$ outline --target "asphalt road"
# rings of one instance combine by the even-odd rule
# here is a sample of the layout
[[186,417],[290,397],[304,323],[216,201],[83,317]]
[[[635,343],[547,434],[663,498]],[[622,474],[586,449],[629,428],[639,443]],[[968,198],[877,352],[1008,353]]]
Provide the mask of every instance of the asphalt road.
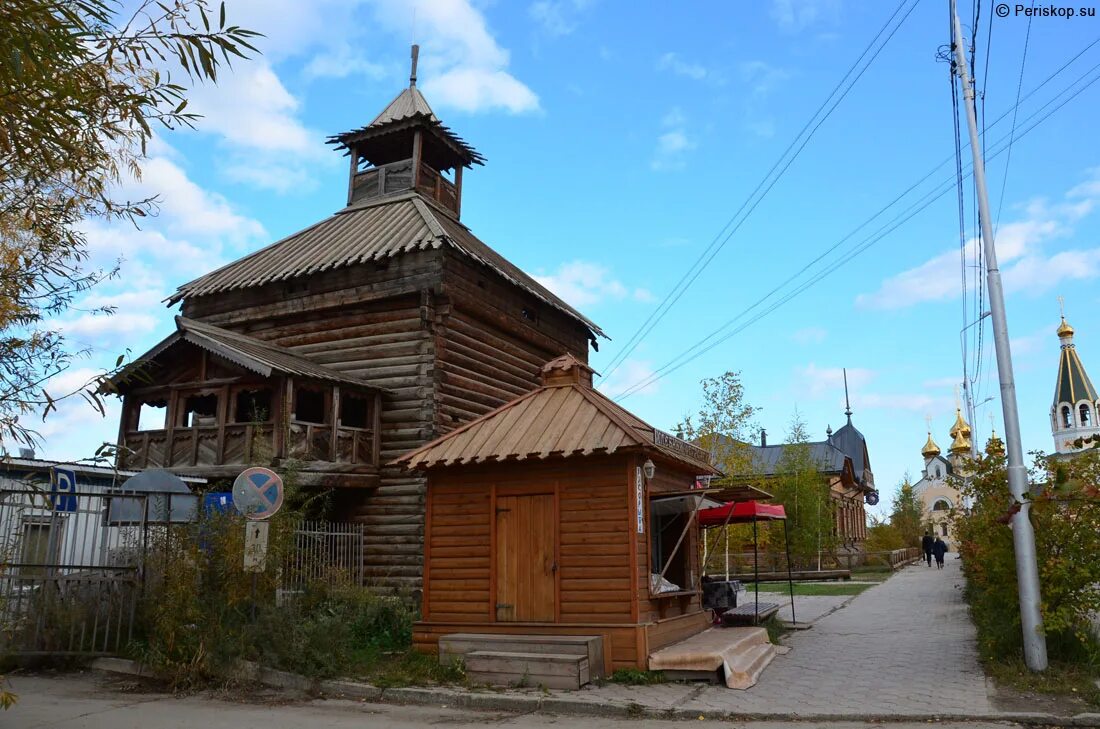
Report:
[[[597,729],[625,729],[639,725],[637,720],[533,714],[520,715],[478,712],[440,707],[401,706],[330,700],[288,700],[269,692],[254,696],[237,694],[228,699],[209,694],[180,697],[148,691],[132,681],[90,673],[60,675],[16,675],[11,678],[12,689],[20,695],[19,703],[11,710],[0,713],[0,727],[18,729],[374,729],[408,729],[433,726],[491,725],[513,729],[541,729],[549,727]],[[808,729],[805,723],[764,722],[748,724],[700,721],[691,724],[704,729],[743,727],[754,729]],[[1017,725],[968,723],[937,725],[957,729],[1009,729]],[[881,729],[883,725],[842,722],[826,725],[831,729]],[[928,723],[890,724],[890,729],[927,729]],[[646,720],[643,726],[673,726],[673,722]]]

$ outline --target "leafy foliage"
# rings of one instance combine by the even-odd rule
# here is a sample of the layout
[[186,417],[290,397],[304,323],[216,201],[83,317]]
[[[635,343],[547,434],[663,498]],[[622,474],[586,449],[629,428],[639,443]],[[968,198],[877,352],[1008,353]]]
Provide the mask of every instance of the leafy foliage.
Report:
[[[1041,608],[1047,636],[1048,652],[1053,661],[1087,662],[1096,667],[1100,662],[1088,625],[1090,615],[1100,610],[1100,521],[1100,452],[1087,452],[1067,462],[1037,455],[1031,475],[1033,493],[1029,510],[1036,537],[1041,595]],[[968,596],[985,658],[1012,661],[1022,654],[1022,640],[1012,534],[1007,522],[1017,507],[1008,489],[1004,456],[979,457],[968,480],[956,479],[956,486],[973,506],[967,511],[957,510],[952,514],[968,581]]]
[[193,125],[198,117],[187,111],[186,88],[172,79],[173,68],[195,82],[216,81],[219,67],[254,50],[255,32],[227,24],[223,4],[215,17],[208,0],[177,0],[167,3],[143,0],[130,13],[120,14],[125,6],[108,0],[23,0],[0,5],[0,156],[0,437],[32,445],[37,436],[19,418],[40,407],[47,414],[59,399],[80,394],[94,406],[103,410],[96,381],[66,393],[46,393],[46,382],[68,368],[76,355],[49,320],[71,308],[76,296],[115,274],[118,268],[89,268],[89,251],[81,223],[89,219],[138,221],[156,211],[156,199],[124,200],[113,197],[119,182],[138,175],[155,127],[170,128]]
[[752,456],[746,441],[751,431],[752,416],[760,410],[747,403],[739,372],[728,371],[718,377],[701,380],[703,403],[695,416],[688,415],[673,429],[680,438],[695,442],[716,455],[716,466],[726,474],[745,474],[751,472]]
[[349,575],[330,569],[316,549],[301,552],[294,534],[300,519],[324,499],[297,488],[294,469],[282,473],[287,491],[283,509],[271,519],[265,571],[254,574],[244,570],[244,522],[234,514],[205,514],[197,524],[181,525],[154,535],[145,562],[146,582],[135,625],[136,639],[129,652],[169,681],[173,688],[184,689],[232,680],[244,659],[318,679],[350,674],[386,682],[424,682],[462,679],[462,667],[444,666],[411,655],[413,612],[404,599],[376,595],[351,581]]
[[832,551],[836,545],[837,539],[834,528],[835,520],[835,507],[828,480],[821,474],[821,465],[813,457],[805,424],[796,412],[789,425],[785,446],[773,479],[768,482],[767,490],[773,494],[775,502],[783,505],[787,515],[786,524],[775,522],[769,525],[769,543],[781,546],[783,542],[783,529],[787,528],[792,561],[803,566],[814,564],[819,554]]
[[923,505],[912,484],[910,478],[907,473],[899,486],[893,501],[890,517],[890,525],[896,533],[901,545],[894,548],[919,547],[925,530]]

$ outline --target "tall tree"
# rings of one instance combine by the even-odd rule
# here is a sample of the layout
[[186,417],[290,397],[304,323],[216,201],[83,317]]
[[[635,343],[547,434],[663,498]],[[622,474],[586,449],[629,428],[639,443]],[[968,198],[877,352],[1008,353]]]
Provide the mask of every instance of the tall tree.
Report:
[[751,430],[752,417],[759,409],[747,403],[739,372],[729,370],[720,376],[702,380],[703,402],[696,415],[686,415],[682,421],[674,427],[679,437],[696,442],[716,455],[716,466],[726,474],[736,475],[751,473],[752,460],[751,451],[745,442]]
[[[157,127],[168,129],[195,124],[197,116],[187,111],[187,89],[173,80],[173,71],[192,82],[216,82],[220,67],[255,50],[250,41],[259,34],[227,23],[224,4],[213,9],[207,0],[141,0],[131,12],[115,0],[22,0],[0,4],[0,203],[0,439],[33,445],[37,436],[21,419],[33,410],[51,411],[57,399],[77,393],[45,393],[46,382],[69,367],[76,353],[47,320],[68,310],[77,296],[115,272],[88,267],[88,246],[79,224],[89,218],[138,222],[156,209],[156,200],[117,199],[118,182],[139,176],[147,145]],[[103,409],[93,386],[81,392],[94,405]]]
[[923,506],[911,483],[911,478],[907,472],[898,487],[898,491],[893,500],[890,522],[906,547],[920,547],[922,534],[925,530]]
[[[834,505],[828,480],[822,473],[822,465],[815,459],[805,423],[796,410],[790,422],[782,454],[779,460],[774,480],[767,484],[777,503],[783,504],[787,515],[786,523],[792,558],[802,565],[818,563],[821,554],[832,550],[836,545]],[[770,540],[774,544],[782,544],[784,524],[778,523],[771,527],[774,531]]]

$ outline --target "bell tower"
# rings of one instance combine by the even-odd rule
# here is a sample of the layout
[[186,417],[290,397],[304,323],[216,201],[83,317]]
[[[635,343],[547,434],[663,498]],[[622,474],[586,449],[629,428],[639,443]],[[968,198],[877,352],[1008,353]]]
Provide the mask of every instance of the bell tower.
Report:
[[449,211],[457,218],[461,214],[462,170],[485,162],[481,155],[439,120],[416,85],[419,46],[412,45],[409,86],[400,92],[375,119],[366,126],[330,137],[327,142],[346,152],[350,159],[347,206],[367,204],[376,199],[413,191]]
[[1067,322],[1063,310],[1060,324],[1056,332],[1061,346],[1056,387],[1051,410],[1052,433],[1057,453],[1069,453],[1100,446],[1100,424],[1096,421],[1100,410],[1100,396],[1087,374],[1073,342],[1075,331]]

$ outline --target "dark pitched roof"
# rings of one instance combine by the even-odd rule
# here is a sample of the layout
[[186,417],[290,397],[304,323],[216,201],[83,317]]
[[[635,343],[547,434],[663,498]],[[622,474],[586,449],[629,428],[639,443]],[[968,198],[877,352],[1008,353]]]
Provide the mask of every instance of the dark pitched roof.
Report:
[[1086,372],[1075,347],[1072,343],[1062,345],[1059,363],[1058,376],[1054,398],[1054,406],[1064,403],[1074,404],[1083,400],[1094,402],[1100,401],[1100,396]]
[[583,382],[560,382],[542,386],[422,447],[395,460],[411,469],[512,460],[544,459],[552,455],[564,457],[597,453],[611,454],[622,448],[637,447],[655,450],[670,459],[694,470],[698,475],[719,473],[709,462],[690,456],[691,446],[675,448],[658,441],[655,429]]
[[847,455],[852,459],[855,477],[861,485],[873,486],[873,483],[867,483],[870,469],[869,459],[867,455],[866,440],[862,433],[852,425],[850,415],[848,422],[840,428],[826,441]]
[[[845,454],[827,442],[811,442],[805,444],[810,449],[810,457],[823,473],[843,473],[845,462]],[[766,446],[752,446],[754,464],[760,474],[770,476],[779,472],[784,454],[793,446],[789,444],[779,444]]]
[[342,373],[334,369],[313,362],[282,347],[241,334],[180,316],[175,316],[177,330],[112,378],[110,382],[117,387],[125,385],[137,371],[175,344],[182,341],[199,347],[264,377],[277,373],[334,382],[351,384],[377,390],[381,389],[366,380]]
[[365,262],[383,260],[409,252],[450,247],[488,267],[537,298],[584,325],[595,335],[606,336],[599,327],[476,237],[448,211],[431,204],[415,192],[407,192],[347,207],[326,219],[179,287],[167,300],[172,303],[188,298],[259,286]]
[[[772,476],[779,472],[784,454],[792,444],[778,444],[763,446],[748,444],[723,436],[712,439],[713,444],[710,449],[714,462],[721,464],[734,447],[749,447],[752,457],[754,475]],[[827,441],[806,443],[810,450],[810,457],[824,473],[843,473],[846,455]],[[729,474],[735,477],[749,474]]]

